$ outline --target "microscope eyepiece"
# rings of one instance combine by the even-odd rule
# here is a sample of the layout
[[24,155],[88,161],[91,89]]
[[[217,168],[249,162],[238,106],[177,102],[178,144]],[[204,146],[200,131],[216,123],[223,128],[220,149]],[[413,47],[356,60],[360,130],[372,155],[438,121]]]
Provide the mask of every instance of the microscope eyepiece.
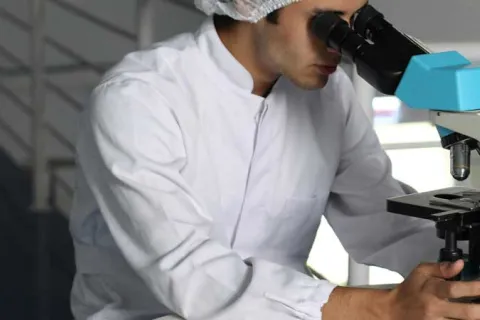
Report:
[[385,20],[382,15],[372,7],[368,5],[358,11],[351,20],[353,27],[336,13],[332,11],[323,11],[316,14],[310,21],[310,28],[312,33],[329,47],[341,53],[346,58],[352,61],[357,68],[357,73],[367,82],[383,94],[393,95],[412,56],[426,52],[409,37],[401,33]]
[[326,12],[320,12],[313,17],[310,23],[311,25],[311,30],[315,36],[324,42],[327,46],[336,50],[355,62],[355,56],[359,48],[368,43],[349,26],[349,24],[334,12],[324,11]]
[[380,30],[385,27],[389,26],[390,24],[384,20],[384,15],[379,12],[372,6],[367,4],[355,12],[352,16],[350,23],[353,29],[357,31],[361,35],[367,39],[374,41],[373,37],[376,34],[371,32],[371,29],[376,30]]
[[332,12],[320,12],[313,17],[311,21],[311,29],[314,35],[324,42],[327,46],[336,50],[341,51],[341,45],[345,40],[348,36],[348,34],[352,31],[349,27],[347,23],[336,14]]
[[382,93],[393,95],[401,77],[403,69],[403,64],[397,64],[397,59],[393,59],[389,56],[384,55],[384,50],[370,43],[363,37],[351,28],[349,24],[334,12],[325,11],[319,13],[313,17],[310,23],[311,32],[329,47],[334,49],[342,54],[342,56],[353,62],[357,68],[357,73],[371,85]]

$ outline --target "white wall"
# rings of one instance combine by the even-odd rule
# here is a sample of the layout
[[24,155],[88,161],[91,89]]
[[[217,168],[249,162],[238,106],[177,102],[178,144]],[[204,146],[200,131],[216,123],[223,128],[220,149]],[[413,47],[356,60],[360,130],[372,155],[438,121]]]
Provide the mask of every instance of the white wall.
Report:
[[[136,43],[106,31],[60,8],[52,3],[47,3],[46,29],[49,35],[90,61],[95,62],[117,62],[126,54],[136,49]],[[178,33],[194,30],[206,17],[199,10],[188,10],[169,1],[157,0],[155,4],[156,13],[155,38],[160,41]],[[136,33],[136,0],[69,0],[77,6],[130,32]],[[70,142],[75,142],[78,112],[73,109],[55,94],[49,93],[47,97],[47,121],[55,126]],[[50,80],[65,89],[84,105],[92,88],[99,80],[99,75],[89,71],[64,75],[48,76]],[[29,34],[0,19],[0,44],[7,48],[25,63],[29,63]],[[0,94],[0,118],[7,122],[24,140],[30,141],[30,118],[17,108],[8,98]],[[7,86],[25,102],[29,104],[30,96],[29,88],[30,78],[24,77],[0,77],[1,83]],[[19,163],[28,163],[29,155],[23,150],[0,128],[0,146],[8,150]],[[0,5],[25,21],[29,21],[29,0],[0,0]],[[47,65],[69,64],[75,61],[47,46],[46,61]],[[50,136],[47,145],[48,154],[52,157],[70,156],[71,152]],[[69,184],[73,185],[72,170],[64,170],[61,174]],[[0,55],[0,67],[13,67],[11,63]],[[68,208],[68,201],[61,200],[64,204],[65,209]]]
[[[110,33],[64,10],[52,3],[47,4],[47,33],[91,61],[114,61],[122,57],[125,53],[135,48],[133,43],[118,36]],[[158,41],[174,34],[194,29],[202,20],[204,16],[200,11],[187,10],[168,1],[156,0],[156,34]],[[71,0],[71,2],[103,19],[113,23],[131,32],[135,32],[135,24],[136,0]],[[15,50],[17,55],[27,61],[28,56],[28,35],[2,22],[0,30],[0,42]],[[0,5],[27,21],[29,14],[29,0],[1,0]],[[47,52],[47,61],[51,63],[71,62],[50,48]]]
[[385,15],[387,19],[400,29],[426,42],[476,42],[480,41],[480,24],[478,24],[478,18],[480,11],[480,2],[476,0],[404,0],[400,1],[390,0],[370,0],[369,2]]
[[[135,43],[113,34],[66,11],[54,4],[47,1],[46,29],[49,35],[89,60],[99,62],[112,62],[117,61],[126,53],[135,49]],[[199,10],[187,10],[166,0],[156,0],[155,4],[156,10],[156,39],[159,41],[178,33],[192,30],[196,28],[205,17]],[[128,31],[134,33],[136,22],[136,0],[69,0],[79,7]],[[29,35],[11,24],[0,19],[0,44],[9,48],[19,58],[25,62],[29,62]],[[30,0],[0,0],[0,5],[24,20],[28,21]],[[48,64],[59,64],[73,62],[47,45],[46,58]],[[7,61],[0,55],[0,66],[8,65]],[[66,79],[62,79],[63,84]]]

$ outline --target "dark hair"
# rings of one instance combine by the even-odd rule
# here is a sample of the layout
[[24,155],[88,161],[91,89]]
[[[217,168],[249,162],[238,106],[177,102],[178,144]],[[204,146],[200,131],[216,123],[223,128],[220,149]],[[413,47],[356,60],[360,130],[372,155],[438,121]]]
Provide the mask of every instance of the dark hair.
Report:
[[[214,14],[213,18],[216,26],[220,29],[227,29],[231,27],[237,23],[237,21],[229,16],[225,15]],[[282,9],[277,9],[266,16],[266,21],[272,24],[278,24],[279,12]]]
[[272,24],[278,24],[279,14],[279,13],[281,9],[277,9],[266,16],[266,21]]

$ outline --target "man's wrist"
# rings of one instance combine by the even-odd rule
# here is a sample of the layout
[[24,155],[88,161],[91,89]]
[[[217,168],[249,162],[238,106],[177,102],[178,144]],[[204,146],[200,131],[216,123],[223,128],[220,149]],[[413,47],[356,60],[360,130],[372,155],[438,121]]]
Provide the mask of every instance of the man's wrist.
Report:
[[332,292],[327,303],[322,307],[322,320],[335,320],[339,319],[362,320],[383,320],[391,318],[392,300],[393,302],[391,290],[385,289],[352,288],[346,287],[337,287]]

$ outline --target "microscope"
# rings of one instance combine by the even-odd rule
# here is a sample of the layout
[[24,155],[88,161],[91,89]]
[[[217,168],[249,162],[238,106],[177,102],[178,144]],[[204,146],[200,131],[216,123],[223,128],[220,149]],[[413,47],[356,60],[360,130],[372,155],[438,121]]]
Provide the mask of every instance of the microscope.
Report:
[[[459,53],[455,51],[432,53],[417,40],[397,30],[372,6],[367,4],[355,13],[349,23],[340,18],[337,13],[326,11],[320,12],[310,21],[311,32],[329,47],[335,49],[355,65],[359,76],[383,94],[397,96],[407,107],[428,110],[441,138],[442,147],[450,151],[450,171],[453,178],[459,181],[465,180],[470,175],[470,157],[473,149],[480,153],[480,69]],[[435,223],[438,237],[446,242],[440,250],[439,261],[454,261],[462,259],[466,262],[463,272],[452,280],[471,280],[480,278],[480,190],[461,187],[453,187],[444,189],[401,196],[387,199],[387,212],[430,220]],[[458,246],[458,241],[468,241],[468,253],[464,253]]]

